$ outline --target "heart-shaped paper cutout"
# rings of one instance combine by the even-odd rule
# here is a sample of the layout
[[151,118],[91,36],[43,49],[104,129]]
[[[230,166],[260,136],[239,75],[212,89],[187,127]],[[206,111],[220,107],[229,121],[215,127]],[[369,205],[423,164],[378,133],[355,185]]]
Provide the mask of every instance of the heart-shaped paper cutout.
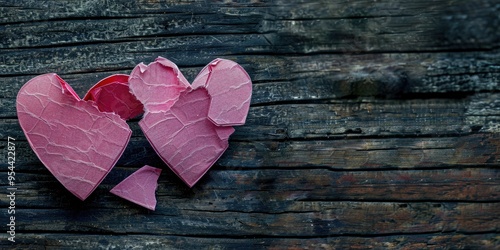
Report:
[[27,82],[20,90],[17,97],[17,112],[19,121],[31,147],[41,161],[63,186],[80,199],[84,200],[91,194],[113,167],[123,152],[131,136],[131,130],[124,120],[117,114],[99,111],[94,102],[81,100],[72,88],[56,74],[51,73],[38,76]]
[[192,187],[209,169],[227,149],[229,136],[234,132],[233,125],[242,125],[245,121],[249,108],[252,88],[250,78],[243,68],[236,63],[226,59],[216,59],[204,68],[193,82],[192,87],[187,81],[174,63],[164,58],[159,57],[152,63],[148,65],[141,64],[135,67],[130,76],[129,83],[131,91],[145,107],[145,114],[139,124],[150,143],[163,160],[188,186]]

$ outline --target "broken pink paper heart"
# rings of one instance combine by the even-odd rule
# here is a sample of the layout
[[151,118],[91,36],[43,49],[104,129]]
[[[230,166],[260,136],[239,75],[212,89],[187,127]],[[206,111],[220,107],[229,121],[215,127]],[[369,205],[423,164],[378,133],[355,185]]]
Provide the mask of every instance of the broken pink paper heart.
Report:
[[[92,87],[82,100],[68,84],[55,74],[47,74],[35,77],[29,81],[20,89],[17,99],[17,109],[19,121],[31,147],[44,165],[69,191],[82,200],[86,199],[96,188],[110,171],[122,154],[131,136],[131,131],[125,121],[141,114],[145,109],[145,114],[139,124],[154,149],[173,171],[187,184],[191,187],[198,181],[227,149],[229,136],[234,132],[233,126],[244,124],[249,108],[252,88],[249,76],[237,63],[222,59],[215,59],[203,69],[190,86],[175,64],[166,59],[160,57],[149,65],[140,64],[134,69],[131,76],[123,75],[114,75],[102,80]],[[145,166],[115,187],[111,192],[154,211],[155,204],[154,191],[160,170]],[[154,183],[141,183],[150,180],[155,179]],[[136,192],[139,187],[145,188],[140,192]]]
[[199,74],[191,86],[174,63],[159,56],[154,62],[148,65],[140,64],[134,68],[129,79],[129,86],[131,91],[144,106],[145,114],[139,124],[147,138],[155,150],[163,160],[188,186],[192,187],[209,169],[227,149],[229,136],[234,132],[232,126],[244,124],[249,110],[252,88],[250,77],[240,65],[232,61],[223,59],[217,59],[208,64]]
[[[72,88],[62,79],[57,75],[52,73],[35,77],[26,83],[20,90],[17,97],[17,110],[19,121],[31,147],[41,161],[63,186],[80,199],[84,200],[91,194],[113,167],[125,149],[131,135],[131,130],[124,120],[119,116],[128,117],[137,115],[137,109],[142,109],[142,105],[129,94],[128,88],[123,88],[127,83],[127,75],[115,75],[104,79],[93,87],[86,96],[85,100],[81,100]],[[108,108],[116,109],[120,104],[135,108],[130,112],[111,112]],[[106,96],[111,93],[116,96],[120,96],[120,101]],[[113,91],[109,92],[110,87]]]

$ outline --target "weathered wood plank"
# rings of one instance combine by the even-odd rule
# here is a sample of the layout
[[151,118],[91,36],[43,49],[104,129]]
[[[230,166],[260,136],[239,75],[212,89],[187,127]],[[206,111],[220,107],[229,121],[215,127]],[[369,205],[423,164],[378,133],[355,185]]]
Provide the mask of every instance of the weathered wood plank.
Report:
[[266,142],[232,143],[230,148],[224,157],[220,159],[219,164],[223,166],[287,167],[320,166],[335,169],[367,169],[390,168],[429,168],[453,165],[497,164],[499,142],[497,136],[487,135],[472,135],[463,137],[421,138],[407,139],[403,138],[385,139],[333,140],[317,140],[313,142],[304,141]]
[[460,100],[422,100],[416,101],[358,100],[353,101],[332,102],[325,104],[292,104],[265,106],[252,108],[246,127],[242,127],[241,132],[250,128],[255,129],[252,125],[259,125],[266,129],[275,128],[274,133],[279,134],[275,131],[283,130],[282,134],[290,139],[303,138],[322,138],[334,136],[356,135],[369,136],[409,135],[448,134],[470,133],[470,127],[462,120],[466,103]]
[[[450,169],[401,171],[331,171],[324,169],[282,170],[267,169],[263,170],[228,170],[212,169],[192,191],[185,187],[171,171],[165,169],[160,181],[157,192],[158,208],[197,209],[203,211],[228,211],[282,213],[293,210],[295,204],[303,202],[324,201],[376,201],[409,202],[414,203],[418,201],[436,203],[455,201],[500,202],[500,171],[487,168],[468,168],[460,169],[452,168]],[[49,172],[41,166],[32,168],[43,168],[29,173],[17,172],[16,177],[18,190],[15,204],[24,209],[49,208],[74,209],[75,204],[90,209],[122,207],[138,207],[128,202],[120,199],[109,193],[111,188],[132,173],[136,169],[116,167],[86,202],[80,202],[62,187]],[[8,207],[9,200],[0,200],[0,206]],[[174,206],[172,200],[176,201]],[[235,196],[236,191],[239,195]]]
[[[125,249],[133,246],[134,249],[195,249],[210,247],[218,249],[276,249],[363,249],[368,247],[376,249],[425,249],[442,248],[465,249],[494,249],[498,244],[498,236],[494,234],[484,234],[476,235],[452,233],[405,235],[396,235],[372,237],[362,236],[343,236],[316,238],[294,238],[264,237],[238,238],[227,239],[227,238],[180,236],[140,234],[136,235],[112,235],[92,234],[84,238],[77,234],[62,233],[43,233],[37,234],[21,233],[16,237],[20,242],[16,249],[65,249]],[[0,246],[10,246],[1,241]]]
[[[498,51],[493,53],[481,52],[466,52],[457,56],[451,53],[351,55],[321,55],[276,57],[272,56],[223,56],[219,45],[210,45],[212,42],[200,41],[212,54],[185,57],[185,50],[178,50],[172,47],[173,51],[163,52],[140,52],[143,56],[136,58],[137,50],[144,47],[173,46],[168,42],[154,45],[124,45],[118,46],[111,44],[80,47],[66,47],[50,49],[39,52],[37,57],[33,57],[31,51],[0,54],[0,60],[4,65],[0,69],[0,73],[5,76],[0,78],[0,98],[15,98],[20,87],[35,75],[50,72],[58,72],[82,96],[97,81],[111,74],[118,73],[129,73],[134,65],[142,61],[149,62],[158,56],[165,56],[181,64],[181,68],[189,80],[193,79],[199,70],[214,57],[224,57],[238,61],[247,69],[254,82],[252,105],[260,105],[302,101],[302,102],[365,96],[390,97],[404,97],[408,95],[413,98],[424,97],[429,98],[425,94],[455,93],[455,99],[475,91],[491,91],[500,90],[499,84],[500,74]],[[71,59],[67,58],[73,53],[79,54]],[[6,77],[12,73],[25,75]],[[1,109],[2,113],[13,111]],[[117,58],[116,54],[127,54]],[[2,100],[2,102],[11,102],[11,100]],[[229,44],[230,48],[237,44]]]
[[[93,233],[142,234],[152,232],[156,234],[204,236],[209,235],[230,237],[235,236],[256,236],[263,235],[287,237],[311,237],[330,236],[348,234],[367,235],[446,232],[471,233],[490,233],[498,230],[497,219],[500,215],[500,203],[442,203],[438,204],[421,202],[415,203],[367,202],[298,202],[287,211],[278,213],[267,212],[216,211],[200,210],[195,207],[183,209],[177,208],[174,201],[170,207],[159,207],[153,214],[141,209],[104,209],[100,208],[92,209],[74,207],[72,210],[55,208],[37,209],[18,209],[15,214],[22,219],[16,225],[18,232],[54,232]],[[241,199],[239,204],[243,205],[248,201]]]
[[[494,10],[498,8],[493,0],[485,0],[472,4],[467,1],[435,1],[431,4],[421,1],[408,2],[404,1],[379,2],[361,1],[355,4],[347,5],[341,1],[319,1],[311,3],[299,1],[291,1],[270,2],[249,6],[238,4],[231,6],[226,5],[210,5],[203,1],[195,1],[188,7],[170,1],[155,4],[143,2],[113,1],[104,9],[92,4],[83,4],[76,2],[52,2],[37,5],[35,1],[27,1],[2,9],[7,20],[7,26],[11,31],[19,30],[23,33],[32,33],[30,39],[19,37],[15,33],[5,32],[3,47],[7,44],[15,48],[43,46],[55,44],[82,43],[97,41],[119,41],[125,39],[146,37],[155,35],[233,33],[249,32],[264,34],[268,44],[257,47],[254,51],[261,53],[269,52],[280,53],[354,52],[373,51],[421,51],[451,49],[482,49],[495,47],[499,41],[500,34],[494,23],[498,23],[500,19]],[[29,7],[24,11],[18,12],[25,7]],[[113,30],[102,27],[115,27]],[[35,32],[40,29],[46,32]],[[26,25],[27,20],[32,22]],[[393,44],[399,45],[396,49]]]
[[[394,169],[398,168],[407,169],[422,168],[429,169],[453,166],[497,166],[500,157],[497,153],[500,146],[499,136],[495,134],[474,134],[459,137],[388,138],[384,139],[368,139],[364,138],[344,140],[286,141],[232,141],[229,148],[219,160],[215,166],[227,168],[242,168],[246,169],[259,168],[310,168],[319,167],[337,170],[378,169]],[[144,138],[133,138],[128,145],[122,158],[118,161],[118,165],[132,166],[137,167],[146,164],[157,166],[165,166]],[[16,143],[17,149],[17,162],[19,171],[32,171],[32,166],[41,164],[27,143],[20,141]],[[6,166],[6,163],[1,163],[0,166]],[[1,151],[6,151],[4,146]]]

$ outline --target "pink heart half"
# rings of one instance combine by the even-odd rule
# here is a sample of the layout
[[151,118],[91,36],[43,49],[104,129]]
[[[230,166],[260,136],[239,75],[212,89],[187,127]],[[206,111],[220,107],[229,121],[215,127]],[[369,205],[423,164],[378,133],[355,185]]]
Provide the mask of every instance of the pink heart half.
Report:
[[192,187],[209,169],[227,149],[229,136],[234,132],[233,125],[241,125],[245,122],[249,108],[252,88],[250,78],[244,69],[236,63],[229,60],[221,59],[214,60],[201,71],[191,86],[174,63],[160,56],[152,63],[148,65],[140,64],[134,68],[129,79],[130,90],[145,107],[145,114],[139,124],[150,143],[161,158],[188,186]]
[[18,119],[31,147],[41,161],[63,186],[80,199],[84,200],[91,194],[113,167],[123,152],[131,136],[131,131],[125,121],[118,115],[111,112],[101,112],[93,101],[81,100],[71,87],[55,73],[38,76],[27,82],[20,90],[17,97],[17,107]]

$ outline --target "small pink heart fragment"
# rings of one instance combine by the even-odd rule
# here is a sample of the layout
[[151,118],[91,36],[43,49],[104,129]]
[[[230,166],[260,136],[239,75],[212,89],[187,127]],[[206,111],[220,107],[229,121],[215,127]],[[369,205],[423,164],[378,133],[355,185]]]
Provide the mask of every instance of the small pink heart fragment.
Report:
[[17,112],[19,121],[30,145],[40,160],[62,185],[81,200],[85,200],[96,188],[113,167],[123,152],[131,136],[131,131],[125,121],[115,114],[99,111],[94,102],[81,100],[71,87],[57,75],[52,73],[35,77],[26,83],[20,90],[17,97]]
[[157,200],[156,202],[155,192],[157,188],[157,181],[161,173],[161,169],[146,165],[141,168],[129,176],[113,188],[110,192],[120,197],[151,210],[154,211],[156,206]]
[[145,107],[145,113],[139,125],[149,141],[163,161],[191,188],[209,169],[227,149],[229,136],[235,131],[231,126],[244,124],[249,109],[252,89],[250,78],[243,68],[236,63],[226,59],[217,59],[213,61],[202,70],[191,86],[174,63],[164,58],[158,57],[156,61],[148,65],[140,64],[131,73],[129,81],[131,91]]
[[135,117],[143,113],[143,105],[130,92],[128,84],[128,80],[129,76],[124,74],[116,74],[103,79],[96,84],[88,91],[83,100],[89,100],[94,101],[101,112],[113,112],[119,115],[122,119],[127,120]]

